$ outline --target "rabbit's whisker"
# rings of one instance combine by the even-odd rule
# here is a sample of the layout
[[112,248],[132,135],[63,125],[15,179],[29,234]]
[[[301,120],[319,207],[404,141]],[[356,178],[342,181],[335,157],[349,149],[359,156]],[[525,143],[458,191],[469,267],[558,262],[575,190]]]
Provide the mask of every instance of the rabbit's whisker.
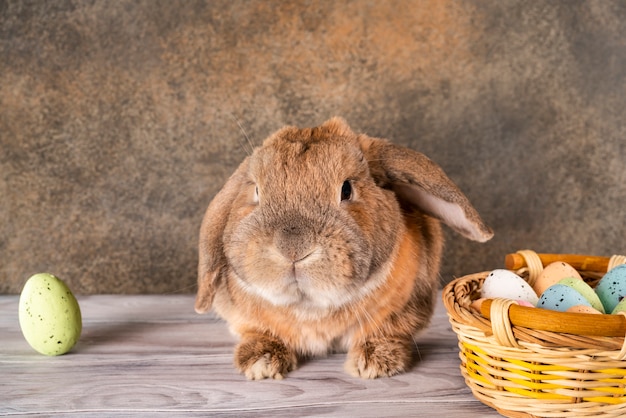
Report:
[[231,113],[230,115],[233,119],[246,139],[246,142],[242,144],[242,147],[248,156],[252,155],[252,153],[255,147],[254,143],[251,140],[242,125],[238,118],[233,114]]
[[412,338],[416,351],[419,361],[422,361],[422,358],[421,353],[419,349],[419,347],[416,340],[415,336],[412,336]]

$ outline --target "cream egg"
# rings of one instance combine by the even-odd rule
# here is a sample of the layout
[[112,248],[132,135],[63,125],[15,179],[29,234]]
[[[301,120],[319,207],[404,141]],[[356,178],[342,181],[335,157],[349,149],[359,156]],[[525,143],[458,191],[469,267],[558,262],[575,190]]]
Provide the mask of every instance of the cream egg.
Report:
[[539,295],[543,294],[549,287],[557,283],[562,279],[570,277],[582,280],[582,278],[577,270],[567,263],[558,261],[560,262],[554,262],[545,267],[538,276],[533,285],[534,292]]

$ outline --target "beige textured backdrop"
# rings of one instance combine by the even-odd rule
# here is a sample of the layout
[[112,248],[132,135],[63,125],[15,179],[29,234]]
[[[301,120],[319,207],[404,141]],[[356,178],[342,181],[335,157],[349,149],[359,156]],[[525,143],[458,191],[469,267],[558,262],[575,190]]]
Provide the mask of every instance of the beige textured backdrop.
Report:
[[245,140],[236,119],[255,144],[284,124],[313,126],[336,114],[345,117],[354,129],[411,146],[436,160],[467,194],[497,234],[487,245],[469,242],[449,232],[441,282],[460,275],[500,266],[505,253],[526,247],[548,252],[604,254],[626,253],[624,215],[626,207],[626,3],[605,1],[298,1],[38,1],[0,0],[0,293],[16,293],[32,273],[49,270],[66,280],[77,294],[195,292],[197,233],[204,208],[245,155]]

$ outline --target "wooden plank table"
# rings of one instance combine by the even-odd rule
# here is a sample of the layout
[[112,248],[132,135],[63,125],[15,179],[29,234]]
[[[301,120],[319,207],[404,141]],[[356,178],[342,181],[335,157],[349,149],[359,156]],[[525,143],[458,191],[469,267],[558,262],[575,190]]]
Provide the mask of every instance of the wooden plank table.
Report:
[[57,357],[46,357],[32,350],[21,335],[18,320],[18,295],[0,295],[0,415],[111,416],[205,416],[228,417],[266,416],[443,417],[492,417],[500,415],[474,399],[460,375],[456,336],[450,328],[440,299],[432,325],[417,340],[421,359],[409,373],[389,378],[366,380],[351,377],[343,371],[344,353],[309,361],[280,381],[248,381],[232,367],[232,355],[235,339],[229,334],[226,324],[211,314],[199,316],[193,312],[193,295],[126,296],[102,295],[78,297],[83,316],[83,333],[77,346],[68,354]]

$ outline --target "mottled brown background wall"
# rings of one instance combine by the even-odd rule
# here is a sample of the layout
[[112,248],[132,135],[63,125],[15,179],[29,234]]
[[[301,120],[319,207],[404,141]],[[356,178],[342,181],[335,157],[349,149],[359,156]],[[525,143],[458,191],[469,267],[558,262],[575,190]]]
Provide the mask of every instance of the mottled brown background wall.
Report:
[[24,281],[35,272],[50,271],[65,279],[77,293],[195,292],[197,232],[205,207],[246,153],[243,129],[255,144],[284,124],[313,126],[336,114],[345,117],[355,130],[387,138],[422,151],[440,164],[467,194],[497,234],[489,244],[475,244],[449,232],[441,282],[463,274],[500,266],[505,253],[526,247],[540,251],[602,254],[625,253],[626,164],[626,3],[609,1],[274,1],[61,1],[0,0],[0,292],[18,293]]

